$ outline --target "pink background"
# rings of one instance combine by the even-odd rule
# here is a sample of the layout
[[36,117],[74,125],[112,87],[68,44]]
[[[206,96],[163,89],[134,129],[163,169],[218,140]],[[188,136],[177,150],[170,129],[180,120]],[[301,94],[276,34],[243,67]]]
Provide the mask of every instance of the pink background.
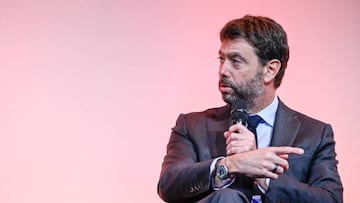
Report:
[[358,118],[360,114],[358,100],[360,96],[358,77],[360,73],[359,60],[359,46],[360,18],[358,0],[246,1],[191,0],[183,1],[154,0],[150,1],[117,0],[63,1],[34,0],[30,1],[10,0],[0,0],[0,203],[76,203],[161,202],[156,193],[157,182],[170,131],[179,113],[203,110],[210,107],[224,105],[217,89],[218,67],[217,52],[220,44],[218,37],[219,30],[228,20],[248,14],[270,16],[282,24],[288,34],[290,47],[290,61],[283,83],[278,92],[279,96],[290,106],[307,114],[332,124],[337,142],[339,169],[345,189],[345,202],[357,202],[360,176],[360,144]]

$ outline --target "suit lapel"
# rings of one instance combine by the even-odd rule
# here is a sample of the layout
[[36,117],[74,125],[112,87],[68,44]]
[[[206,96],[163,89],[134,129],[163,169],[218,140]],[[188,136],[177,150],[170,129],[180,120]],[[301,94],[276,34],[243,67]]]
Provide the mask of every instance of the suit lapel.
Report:
[[294,142],[295,138],[299,131],[301,126],[301,122],[297,119],[296,112],[290,109],[281,101],[279,101],[279,106],[276,114],[276,118],[272,137],[271,146],[292,146],[293,142]]
[[224,132],[229,128],[230,124],[230,120],[229,116],[230,112],[230,108],[228,105],[226,106],[215,110],[207,117],[206,126],[208,130],[207,132],[208,134],[209,148],[211,155],[212,158],[220,156],[226,156],[226,142],[224,136]]
[[[206,126],[207,130],[209,146],[210,153],[212,158],[220,156],[226,156],[226,144],[225,139],[223,135],[225,131],[229,129],[230,123],[230,107],[229,105],[216,109],[215,109],[208,114],[206,122]],[[287,107],[280,99],[279,102],[279,106],[276,114],[276,118],[271,142],[270,146],[292,146],[301,126],[301,122],[297,119],[296,112]]]

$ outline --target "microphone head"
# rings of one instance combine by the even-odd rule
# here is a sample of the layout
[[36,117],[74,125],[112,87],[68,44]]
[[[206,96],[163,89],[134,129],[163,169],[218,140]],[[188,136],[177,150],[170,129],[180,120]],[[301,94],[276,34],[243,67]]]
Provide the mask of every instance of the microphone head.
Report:
[[246,111],[246,101],[243,99],[239,99],[234,103],[232,104],[231,111],[231,119],[233,124],[237,123],[241,123],[245,125],[247,121],[249,115],[248,114]]

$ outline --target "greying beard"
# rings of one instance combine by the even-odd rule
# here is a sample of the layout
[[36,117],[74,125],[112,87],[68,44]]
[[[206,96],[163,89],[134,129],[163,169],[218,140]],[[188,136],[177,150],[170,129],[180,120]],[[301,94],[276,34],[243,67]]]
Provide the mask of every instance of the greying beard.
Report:
[[238,100],[240,99],[244,99],[246,101],[247,109],[253,109],[258,105],[256,97],[257,99],[263,92],[263,75],[262,71],[258,71],[254,78],[253,78],[248,81],[246,81],[238,86],[234,84],[229,82],[225,77],[221,81],[226,84],[230,86],[234,91],[234,93],[232,94],[223,94],[222,97],[225,102],[229,104],[233,104],[234,103]]

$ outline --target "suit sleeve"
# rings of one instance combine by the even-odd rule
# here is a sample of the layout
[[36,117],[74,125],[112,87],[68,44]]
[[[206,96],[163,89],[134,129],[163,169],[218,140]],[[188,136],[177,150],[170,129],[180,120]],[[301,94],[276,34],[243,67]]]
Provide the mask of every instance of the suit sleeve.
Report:
[[[269,189],[266,195],[266,202],[281,202],[304,203],[308,202],[310,203],[317,202],[338,203],[343,202],[343,189],[337,169],[337,163],[335,149],[335,143],[332,129],[330,125],[325,125],[322,134],[321,139],[311,155],[306,155],[305,151],[305,157],[289,158],[290,170],[286,171],[284,174],[280,175],[278,179],[270,181]],[[312,147],[315,142],[307,144]],[[313,141],[312,138],[307,137],[308,140]]]
[[210,176],[209,171],[212,160],[199,162],[198,154],[199,152],[193,138],[189,135],[186,123],[186,116],[182,114],[178,118],[175,126],[172,130],[169,142],[167,146],[167,154],[165,155],[158,185],[158,191],[159,195],[164,201],[171,202],[182,202],[201,199],[201,197],[206,196],[210,190]]

